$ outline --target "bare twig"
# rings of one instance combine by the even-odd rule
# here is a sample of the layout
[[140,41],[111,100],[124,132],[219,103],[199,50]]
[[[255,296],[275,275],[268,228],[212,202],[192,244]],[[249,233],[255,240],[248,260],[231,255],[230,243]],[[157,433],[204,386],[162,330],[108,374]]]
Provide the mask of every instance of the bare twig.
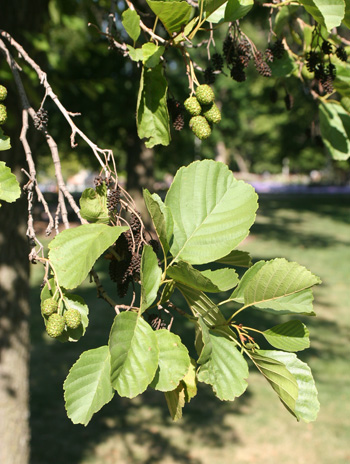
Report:
[[[140,20],[140,26],[143,31],[144,31],[154,39],[154,40],[163,44],[165,44],[168,42],[165,39],[157,35],[149,28],[145,25],[141,19]],[[124,0],[126,1],[126,3],[131,10],[135,10],[135,8],[133,4],[130,0]]]

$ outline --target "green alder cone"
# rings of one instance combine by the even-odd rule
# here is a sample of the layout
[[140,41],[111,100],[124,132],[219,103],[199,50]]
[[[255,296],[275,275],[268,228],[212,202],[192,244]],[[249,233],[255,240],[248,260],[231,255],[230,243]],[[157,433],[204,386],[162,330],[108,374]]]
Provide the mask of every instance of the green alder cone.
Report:
[[65,322],[64,317],[56,313],[53,313],[49,318],[47,322],[46,329],[47,334],[52,338],[56,338],[62,335],[64,331],[65,326]]
[[204,107],[203,110],[202,115],[206,118],[209,123],[218,124],[221,120],[221,113],[219,109],[215,103],[212,103],[214,104]]
[[208,122],[204,116],[193,116],[189,122],[189,126],[193,132],[200,140],[207,139],[211,134],[211,130],[210,126]]
[[68,328],[74,329],[78,328],[81,323],[81,313],[76,309],[68,309],[64,314],[64,319],[66,324]]
[[214,93],[212,89],[209,85],[205,84],[198,86],[196,90],[196,95],[197,99],[201,105],[209,105],[209,104],[214,102],[215,97]]
[[184,103],[185,109],[193,116],[197,116],[201,114],[202,108],[198,100],[195,96],[194,96],[187,98]]
[[5,105],[1,104],[0,105],[0,125],[4,124],[6,121],[7,117],[7,113]]
[[58,302],[53,298],[49,298],[45,300],[44,300],[41,307],[42,313],[42,314],[46,316],[50,316],[58,310]]
[[2,101],[6,99],[7,95],[7,91],[6,87],[5,87],[2,85],[0,85],[0,101]]

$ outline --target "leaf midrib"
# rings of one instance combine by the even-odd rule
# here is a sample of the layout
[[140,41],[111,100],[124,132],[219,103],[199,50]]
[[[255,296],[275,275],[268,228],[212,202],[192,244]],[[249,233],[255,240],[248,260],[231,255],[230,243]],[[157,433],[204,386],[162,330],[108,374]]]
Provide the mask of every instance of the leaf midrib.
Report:
[[[231,185],[227,189],[222,197],[221,197],[219,202],[215,204],[214,208],[205,217],[202,221],[193,231],[190,236],[188,236],[182,247],[178,252],[176,256],[173,259],[171,263],[172,264],[176,261],[181,253],[188,243],[196,233],[201,226],[202,228],[202,226],[205,221],[210,215],[214,213],[215,209],[219,206],[225,197],[227,195],[228,195],[231,189],[234,188],[235,184],[231,182]],[[186,233],[183,226],[183,222],[181,227],[182,231]],[[177,224],[179,228],[179,226],[178,222],[173,218],[174,220]]]

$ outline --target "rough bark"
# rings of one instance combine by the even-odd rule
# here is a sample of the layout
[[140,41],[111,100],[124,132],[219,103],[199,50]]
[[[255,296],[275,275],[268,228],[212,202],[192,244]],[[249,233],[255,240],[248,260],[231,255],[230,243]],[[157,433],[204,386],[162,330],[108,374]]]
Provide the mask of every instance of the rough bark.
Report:
[[[29,460],[29,442],[30,438],[29,425],[29,332],[29,276],[28,249],[26,235],[26,202],[23,197],[15,203],[3,205],[0,209],[0,464],[27,464]],[[13,0],[9,2],[1,2],[0,28],[8,32],[31,52],[30,47],[24,36],[24,32],[29,35],[40,29],[47,16],[48,0]],[[0,152],[0,158],[5,161],[20,181],[21,176],[20,167],[26,167],[23,149],[18,140],[20,129],[21,113],[15,89],[10,85],[6,105],[13,120],[19,122],[13,130],[5,124],[4,129],[6,134],[11,136],[12,150]]]
[[[26,205],[22,198],[13,204],[4,204],[0,209],[0,460],[1,464],[26,464],[29,459],[29,427],[28,423],[29,413],[29,380],[28,376],[29,356],[29,326],[28,322],[29,310],[29,277],[28,250],[26,236]],[[11,149],[12,161],[16,160],[15,150]],[[2,152],[1,157],[4,161],[6,152]],[[8,165],[14,164],[8,159]]]

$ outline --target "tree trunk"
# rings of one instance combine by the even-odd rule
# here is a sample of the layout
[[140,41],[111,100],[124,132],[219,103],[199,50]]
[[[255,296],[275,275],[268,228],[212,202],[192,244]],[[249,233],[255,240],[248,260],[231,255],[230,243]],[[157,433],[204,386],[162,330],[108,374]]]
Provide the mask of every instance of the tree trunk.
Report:
[[223,141],[218,141],[216,145],[216,155],[215,159],[217,162],[221,162],[227,165],[229,164],[229,153],[225,144]]
[[154,150],[145,147],[144,143],[140,141],[136,134],[128,140],[127,178],[127,191],[132,196],[143,219],[146,226],[150,226],[150,219],[148,220],[149,216],[144,202],[142,192],[142,188],[146,188],[152,191],[154,183]]
[[[28,249],[26,235],[26,202],[21,199],[13,204],[7,204],[3,201],[0,211],[0,339],[0,464],[26,464],[29,460],[29,380],[28,370],[29,362],[29,327],[28,323],[29,309],[29,278]],[[1,158],[6,160],[5,153],[11,155],[11,160],[16,160],[15,150],[11,148],[10,152],[1,152]],[[6,164],[13,169],[9,160]],[[17,151],[22,149],[17,147]]]
[[249,163],[245,160],[243,156],[236,152],[234,152],[233,155],[233,157],[238,166],[239,171],[242,173],[249,173]]
[[[30,455],[29,408],[29,301],[29,276],[28,247],[26,235],[27,205],[24,197],[8,205],[3,201],[0,210],[0,464],[28,464]],[[47,0],[14,0],[1,3],[0,28],[7,31],[31,53],[24,34],[33,34],[40,29],[47,16],[48,4]],[[1,152],[0,156],[20,181],[21,177],[21,168],[26,167],[24,152],[19,140],[21,114],[15,89],[11,88],[5,103],[17,126],[12,131],[5,125],[4,132],[11,137],[12,148],[8,151]]]

